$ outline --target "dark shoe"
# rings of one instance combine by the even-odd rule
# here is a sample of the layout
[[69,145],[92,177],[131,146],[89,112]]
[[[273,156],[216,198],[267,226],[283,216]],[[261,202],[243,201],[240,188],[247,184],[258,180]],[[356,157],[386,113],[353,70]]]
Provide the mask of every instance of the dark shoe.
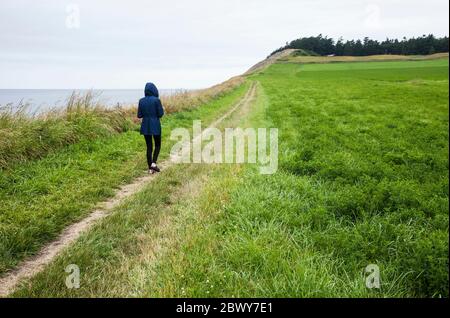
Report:
[[150,168],[152,170],[156,172],[160,172],[160,170],[155,163],[153,163]]

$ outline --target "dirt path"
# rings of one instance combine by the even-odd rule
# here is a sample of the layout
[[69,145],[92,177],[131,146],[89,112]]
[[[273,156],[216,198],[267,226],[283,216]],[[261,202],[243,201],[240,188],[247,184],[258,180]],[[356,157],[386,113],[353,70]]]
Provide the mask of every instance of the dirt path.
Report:
[[[69,245],[78,239],[81,234],[86,231],[94,224],[98,221],[108,216],[116,206],[123,202],[127,198],[140,191],[144,185],[154,179],[157,175],[146,175],[136,179],[133,183],[127,184],[119,189],[112,198],[99,204],[97,208],[88,216],[80,221],[69,226],[62,232],[56,240],[44,246],[36,255],[25,260],[21,263],[13,270],[9,272],[4,276],[0,278],[0,297],[4,297],[11,293],[22,280],[29,278],[37,274]],[[254,98],[256,91],[256,85],[254,81],[251,86],[242,99],[223,115],[212,123],[208,128],[215,127],[240,108],[247,107]],[[169,159],[161,163],[161,168],[165,169],[173,164]],[[200,138],[200,135],[195,138]]]

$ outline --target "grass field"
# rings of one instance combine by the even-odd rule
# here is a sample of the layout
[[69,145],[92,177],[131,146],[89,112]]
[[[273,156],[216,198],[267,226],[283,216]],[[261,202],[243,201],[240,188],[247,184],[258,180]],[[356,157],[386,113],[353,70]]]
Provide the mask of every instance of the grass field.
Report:
[[[68,145],[46,156],[40,160],[29,160],[16,165],[11,169],[0,171],[0,274],[13,267],[22,259],[34,253],[45,243],[55,238],[63,228],[90,213],[97,203],[113,195],[115,190],[121,185],[129,182],[135,177],[143,173],[147,166],[144,159],[145,141],[137,130],[129,130],[124,133],[85,139],[72,145]],[[192,119],[202,118],[206,124],[212,121],[242,96],[247,86],[244,84],[225,95],[214,99],[198,108],[168,115],[164,119],[165,132],[169,135],[170,130],[175,127],[192,127]],[[165,141],[160,159],[166,158],[172,142]],[[88,121],[89,117],[82,116],[83,120]]]
[[381,62],[390,61],[419,61],[424,60],[424,61],[437,59],[448,58],[448,53],[439,53],[428,55],[381,55],[359,56],[320,56],[312,54],[307,52],[302,52],[301,50],[280,59],[280,62],[303,63],[328,63],[351,62],[368,62],[377,61]]
[[285,229],[307,250],[312,250],[318,260],[323,257],[335,264],[335,272],[331,265],[327,268],[341,277],[357,278],[368,264],[377,264],[381,269],[385,295],[424,296],[448,296],[448,58],[432,61],[349,63],[313,65],[279,64],[272,67],[258,77],[270,99],[267,117],[272,118],[274,126],[283,127],[280,135],[282,154],[280,158],[283,171],[289,174],[289,179],[280,179],[281,193],[286,193],[284,201],[292,201],[287,194],[300,188],[303,198],[294,201],[295,207]]
[[[254,165],[173,165],[135,196],[130,198],[71,246],[48,267],[16,291],[12,296],[53,297],[247,297],[448,297],[448,170],[448,58],[428,61],[412,61],[322,64],[279,63],[251,76],[251,80],[259,81],[257,98],[248,110],[243,109],[223,123],[222,127],[278,127],[280,169],[273,175],[261,175]],[[66,289],[64,268],[69,264],[77,264],[81,270],[81,289]],[[371,263],[380,267],[381,289],[366,289],[364,268]],[[202,110],[197,113],[181,113],[173,117],[173,124],[190,125],[193,118],[211,116],[213,112]],[[244,86],[218,103],[214,109],[219,109],[243,94]],[[120,138],[132,138],[134,146],[143,146],[137,135],[129,133]],[[92,166],[106,167],[102,159]]]

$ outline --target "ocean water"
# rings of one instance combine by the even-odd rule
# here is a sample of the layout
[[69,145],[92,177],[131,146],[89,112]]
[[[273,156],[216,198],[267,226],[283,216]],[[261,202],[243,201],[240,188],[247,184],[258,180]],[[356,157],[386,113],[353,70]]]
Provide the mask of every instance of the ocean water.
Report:
[[[71,89],[0,89],[0,106],[2,107],[8,105],[14,108],[21,104],[27,104],[27,111],[31,113],[37,113],[44,112],[49,109],[56,108],[60,108],[65,106],[68,98],[74,91],[78,93],[85,93],[89,90]],[[104,90],[91,90],[94,94],[95,100],[107,106],[116,106],[117,104],[126,105],[137,105],[139,99],[143,97],[144,93],[142,89],[106,89]],[[183,91],[180,89],[160,89],[160,95],[168,95]]]

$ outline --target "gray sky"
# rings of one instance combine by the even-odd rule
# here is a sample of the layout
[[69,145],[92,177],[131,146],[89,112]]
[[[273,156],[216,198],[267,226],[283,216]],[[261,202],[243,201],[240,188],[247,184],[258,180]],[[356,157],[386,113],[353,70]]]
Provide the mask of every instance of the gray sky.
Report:
[[322,34],[335,38],[342,36],[346,39],[370,37],[382,40],[388,37],[419,36],[423,34],[433,33],[438,36],[448,35],[448,0],[326,0],[146,0],[85,0],[54,0],[0,0],[0,88],[141,88],[146,81],[152,81],[162,88],[198,88],[212,85],[242,73],[252,65],[264,58],[273,50],[298,37]]

